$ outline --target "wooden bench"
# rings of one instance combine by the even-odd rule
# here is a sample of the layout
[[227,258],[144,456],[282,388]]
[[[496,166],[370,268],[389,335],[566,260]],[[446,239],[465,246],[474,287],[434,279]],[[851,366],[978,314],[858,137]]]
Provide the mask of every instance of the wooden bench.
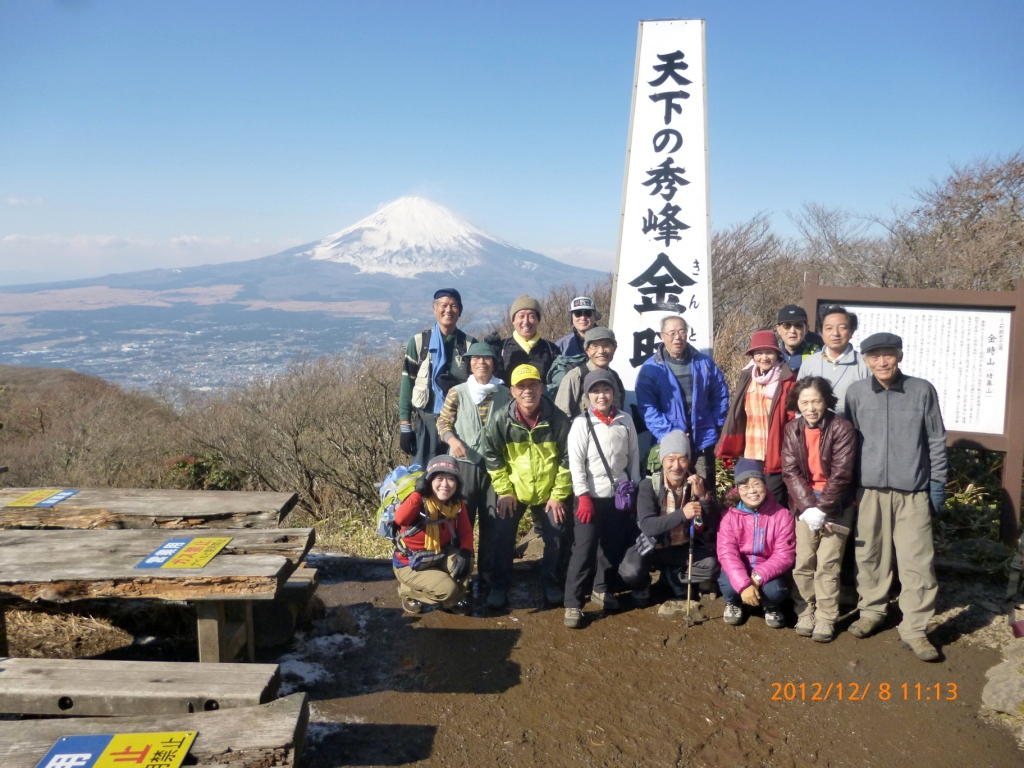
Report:
[[0,528],[26,529],[195,528],[269,528],[278,526],[299,499],[295,493],[86,488],[52,507],[12,507],[6,506],[37,488],[0,488]]
[[263,705],[181,715],[99,718],[43,719],[0,723],[0,764],[5,768],[34,768],[60,736],[117,733],[198,731],[189,754],[195,765],[224,768],[293,768],[300,755],[309,715],[306,693],[297,693]]
[[[314,529],[238,529],[223,532],[232,536],[231,542],[202,569],[138,569],[133,567],[173,536],[170,532],[151,530],[0,530],[0,599],[44,600],[58,602],[83,599],[136,599],[141,598],[195,602],[197,610],[200,661],[232,661],[241,649],[248,648],[248,660],[254,659],[252,600],[274,600],[314,543]],[[6,632],[0,619],[0,648],[6,656]]]
[[218,664],[89,660],[2,658],[0,662],[0,713],[66,716],[172,715],[257,705],[271,701],[280,684],[277,664]]

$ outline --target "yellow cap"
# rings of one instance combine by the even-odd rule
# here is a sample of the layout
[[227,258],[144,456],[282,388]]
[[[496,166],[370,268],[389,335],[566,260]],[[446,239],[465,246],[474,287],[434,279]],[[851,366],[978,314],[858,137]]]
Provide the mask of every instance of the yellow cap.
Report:
[[515,386],[525,380],[534,379],[542,382],[539,370],[534,366],[526,364],[522,364],[515,369],[511,376],[511,385]]

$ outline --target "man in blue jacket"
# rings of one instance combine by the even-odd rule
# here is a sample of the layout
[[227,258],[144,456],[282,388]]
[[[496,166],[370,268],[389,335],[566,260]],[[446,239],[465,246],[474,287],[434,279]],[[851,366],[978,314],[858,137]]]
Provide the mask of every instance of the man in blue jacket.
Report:
[[668,316],[662,319],[660,329],[661,344],[656,345],[654,355],[641,366],[635,385],[637,401],[647,427],[657,441],[673,430],[679,430],[690,435],[695,459],[694,471],[703,479],[708,490],[715,487],[715,470],[714,449],[727,415],[729,394],[724,377],[711,358],[689,345],[687,341],[689,330],[685,320],[678,316]]

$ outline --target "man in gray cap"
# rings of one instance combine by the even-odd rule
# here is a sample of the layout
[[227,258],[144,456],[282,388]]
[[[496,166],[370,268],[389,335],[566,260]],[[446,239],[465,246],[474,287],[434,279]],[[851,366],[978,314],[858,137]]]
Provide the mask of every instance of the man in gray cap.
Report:
[[[650,570],[662,569],[662,581],[667,584],[676,599],[687,599],[687,570],[690,547],[694,548],[693,569],[690,578],[693,583],[716,579],[720,569],[713,546],[709,546],[708,537],[717,528],[718,510],[702,478],[691,470],[691,442],[684,432],[675,430],[665,434],[660,443],[661,471],[643,480],[640,485],[637,502],[637,521],[642,535],[636,544],[628,549],[619,567],[619,576],[633,592],[633,603],[641,607],[650,603]],[[696,538],[690,540],[691,526]]]
[[490,418],[506,408],[511,398],[509,388],[493,375],[497,357],[492,347],[482,342],[476,342],[469,347],[467,354],[472,375],[467,381],[450,389],[437,420],[437,428],[441,442],[447,445],[449,454],[457,460],[463,482],[463,494],[471,523],[475,525],[479,519],[480,540],[477,561],[479,574],[486,584],[490,584],[492,565],[491,548],[494,532],[497,498],[484,462],[483,449],[485,430]]
[[923,661],[938,661],[939,653],[926,636],[927,623],[933,617],[937,587],[934,565],[931,515],[944,509],[947,472],[946,435],[935,388],[928,381],[901,373],[899,365],[903,358],[902,339],[893,333],[875,333],[861,342],[861,352],[873,377],[852,383],[846,393],[846,414],[858,433],[860,444],[859,486],[857,491],[858,515],[855,544],[860,617],[848,630],[857,638],[867,638],[884,624],[894,568],[898,568],[901,589],[899,603],[903,618],[899,628],[900,639]]
[[441,288],[434,293],[433,310],[436,322],[433,326],[413,336],[408,342],[402,370],[399,395],[400,445],[403,452],[410,455],[412,464],[418,464],[422,469],[437,452],[438,440],[436,424],[437,417],[449,389],[456,384],[466,381],[468,374],[463,361],[469,346],[477,340],[456,327],[464,306],[460,294],[455,288]]
[[625,390],[620,378],[609,366],[614,357],[617,347],[615,336],[611,329],[604,327],[594,327],[587,330],[584,338],[585,350],[588,360],[566,372],[559,385],[555,399],[555,405],[572,419],[584,412],[589,406],[588,396],[583,386],[586,375],[595,370],[606,370],[615,378],[613,406],[621,410],[624,406]]
[[540,303],[534,297],[524,294],[516,298],[510,309],[510,319],[514,329],[512,336],[500,342],[498,375],[507,380],[515,369],[524,364],[532,365],[539,371],[542,382],[547,380],[547,374],[552,362],[562,353],[554,343],[540,337],[539,332],[542,311]]

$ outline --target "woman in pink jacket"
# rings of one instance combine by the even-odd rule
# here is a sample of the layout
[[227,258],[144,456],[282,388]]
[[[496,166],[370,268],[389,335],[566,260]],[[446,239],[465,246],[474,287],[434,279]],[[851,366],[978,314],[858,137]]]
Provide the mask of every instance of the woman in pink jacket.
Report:
[[780,629],[786,624],[779,606],[789,596],[788,575],[795,563],[795,528],[793,518],[789,511],[777,503],[766,487],[761,462],[740,458],[735,467],[736,490],[727,496],[728,509],[721,521],[718,535],[717,552],[721,567],[719,583],[726,605],[723,621],[731,625],[738,625],[744,622],[743,605],[764,608],[765,623],[771,628]]

